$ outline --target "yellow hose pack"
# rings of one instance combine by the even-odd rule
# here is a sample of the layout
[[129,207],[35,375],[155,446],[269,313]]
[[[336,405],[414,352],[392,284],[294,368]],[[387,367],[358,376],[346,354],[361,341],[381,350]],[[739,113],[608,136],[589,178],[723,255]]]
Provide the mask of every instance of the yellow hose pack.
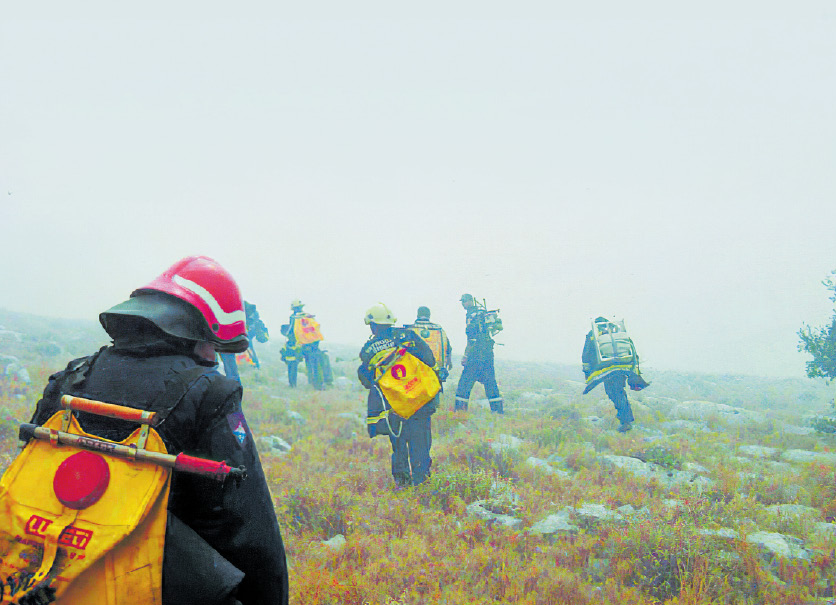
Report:
[[[56,436],[54,442],[32,439],[0,479],[0,605],[16,603],[24,596],[38,590],[53,592],[60,605],[161,605],[162,593],[162,565],[171,470],[158,464],[103,455],[109,442],[84,432],[72,415],[64,431],[86,438],[98,440],[100,453],[57,443],[58,431],[62,430],[62,412],[57,412],[43,426]],[[147,437],[144,450],[166,454],[166,449],[157,432],[146,427]],[[120,444],[137,447],[141,432],[139,428]]]

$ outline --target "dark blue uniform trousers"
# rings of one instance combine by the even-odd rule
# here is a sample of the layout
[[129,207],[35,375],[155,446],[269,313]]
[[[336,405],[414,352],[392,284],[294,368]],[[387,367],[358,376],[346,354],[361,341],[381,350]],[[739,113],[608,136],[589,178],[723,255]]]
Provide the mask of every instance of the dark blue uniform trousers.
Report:
[[467,410],[469,397],[475,382],[481,382],[484,386],[492,412],[503,413],[503,400],[499,391],[495,376],[494,359],[492,351],[489,355],[477,358],[468,358],[457,386],[455,404],[455,410]]
[[627,377],[623,374],[619,374],[613,376],[607,377],[604,381],[605,392],[613,403],[617,413],[617,417],[621,424],[632,423],[634,418],[625,388]]
[[[391,465],[392,475],[398,485],[417,485],[423,482],[429,477],[432,462],[430,451],[432,443],[431,426],[431,415],[437,405],[436,401],[432,400],[408,419],[400,421],[400,436],[388,435],[392,446]],[[392,422],[392,429],[397,432],[398,428]]]

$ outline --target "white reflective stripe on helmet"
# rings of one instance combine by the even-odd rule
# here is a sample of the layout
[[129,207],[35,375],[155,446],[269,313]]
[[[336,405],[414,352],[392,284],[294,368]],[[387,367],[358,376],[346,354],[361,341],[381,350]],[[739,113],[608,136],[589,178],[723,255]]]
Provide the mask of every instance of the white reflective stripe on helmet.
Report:
[[198,284],[179,275],[174,275],[171,280],[178,285],[192,292],[202,299],[207,305],[213,313],[220,325],[230,325],[238,321],[245,322],[246,318],[244,310],[239,310],[229,313],[225,312],[211,293]]

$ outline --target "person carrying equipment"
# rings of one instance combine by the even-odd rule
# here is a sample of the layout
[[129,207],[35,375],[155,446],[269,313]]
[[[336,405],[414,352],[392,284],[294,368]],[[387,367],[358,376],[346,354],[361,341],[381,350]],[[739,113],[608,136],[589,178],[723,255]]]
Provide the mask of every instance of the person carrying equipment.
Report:
[[415,323],[403,326],[412,330],[424,340],[430,347],[433,353],[436,363],[434,367],[442,383],[446,380],[452,367],[452,348],[446,333],[441,326],[430,321],[431,311],[427,306],[419,306]]
[[[246,318],[247,334],[249,341],[249,347],[245,353],[240,354],[245,362],[250,362],[258,369],[260,369],[260,363],[254,349],[254,339],[263,343],[269,341],[269,332],[265,324],[260,318],[255,305],[244,300],[244,306]],[[220,353],[220,357],[224,368],[224,373],[227,377],[235,379],[240,383],[240,376],[237,364],[236,355],[231,353]]]
[[[0,603],[45,602],[54,597],[62,604],[166,605],[194,603],[221,605],[288,604],[288,576],[283,542],[254,441],[241,408],[242,386],[218,373],[214,352],[243,352],[248,346],[242,298],[233,277],[212,259],[196,255],[182,259],[125,301],[100,314],[99,320],[114,342],[91,356],[71,361],[66,369],[51,376],[30,423],[21,428],[21,439],[31,440],[0,481]],[[168,475],[167,468],[198,471],[203,475],[182,473]],[[220,482],[213,479],[232,472],[240,480]]]
[[650,385],[640,375],[638,355],[632,340],[627,333],[623,320],[619,322],[611,321],[599,315],[592,323],[591,330],[587,333],[582,354],[582,363],[587,385],[583,394],[587,394],[600,383],[604,383],[605,392],[614,405],[620,425],[617,430],[622,433],[631,430],[634,418],[624,385],[629,385],[632,390],[639,391]]
[[255,304],[244,301],[244,305],[246,318],[247,332],[249,343],[248,353],[256,368],[260,370],[260,363],[253,344],[256,340],[261,343],[266,343],[269,339],[269,333],[268,329],[260,317]]
[[358,369],[359,380],[369,391],[367,402],[367,424],[369,436],[388,435],[392,446],[391,471],[397,486],[419,485],[429,477],[431,465],[431,417],[437,408],[441,385],[433,368],[436,362],[430,347],[410,329],[393,327],[397,320],[385,304],[379,303],[366,310],[364,322],[370,327],[372,335],[360,351],[361,364]]
[[469,398],[475,382],[481,382],[485,389],[491,411],[500,414],[504,413],[503,399],[499,391],[495,376],[493,347],[495,343],[492,337],[502,329],[502,323],[498,316],[498,310],[487,310],[485,304],[479,305],[471,294],[462,294],[460,301],[466,312],[466,332],[468,343],[462,359],[463,370],[457,386],[455,401],[455,410],[467,410]]
[[288,382],[291,387],[296,387],[299,362],[304,359],[307,370],[308,382],[317,390],[324,390],[325,386],[322,358],[323,352],[319,349],[319,344],[323,339],[318,323],[313,315],[302,311],[304,305],[298,298],[291,302],[292,313],[287,324],[282,326],[282,334],[286,336],[287,342],[282,351],[282,358],[287,365],[288,373]]

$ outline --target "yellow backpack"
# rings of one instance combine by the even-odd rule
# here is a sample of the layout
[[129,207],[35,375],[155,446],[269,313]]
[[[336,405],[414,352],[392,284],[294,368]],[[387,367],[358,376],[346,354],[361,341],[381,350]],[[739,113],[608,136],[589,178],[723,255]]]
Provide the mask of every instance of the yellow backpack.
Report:
[[294,323],[294,334],[296,339],[296,343],[300,345],[308,344],[319,341],[324,339],[320,331],[320,325],[311,315],[306,315],[301,317],[297,317]]
[[[19,603],[23,598],[42,599],[56,598],[62,605],[159,605],[162,601],[162,569],[171,468],[218,476],[231,470],[226,465],[182,455],[168,455],[162,439],[151,426],[155,413],[65,396],[60,401],[66,411],[54,414],[42,427],[25,423],[20,430],[31,439],[0,480],[0,605]],[[112,442],[84,432],[71,412],[75,409],[129,420],[143,424],[122,442]]]
[[371,361],[375,368],[375,379],[377,384],[393,411],[403,418],[408,419],[418,410],[433,399],[441,388],[436,372],[404,349],[393,348],[379,352]]
[[447,360],[446,355],[447,349],[445,336],[441,327],[433,324],[427,325],[414,324],[405,326],[413,331],[426,342],[432,351],[436,362],[435,369],[447,368]]

